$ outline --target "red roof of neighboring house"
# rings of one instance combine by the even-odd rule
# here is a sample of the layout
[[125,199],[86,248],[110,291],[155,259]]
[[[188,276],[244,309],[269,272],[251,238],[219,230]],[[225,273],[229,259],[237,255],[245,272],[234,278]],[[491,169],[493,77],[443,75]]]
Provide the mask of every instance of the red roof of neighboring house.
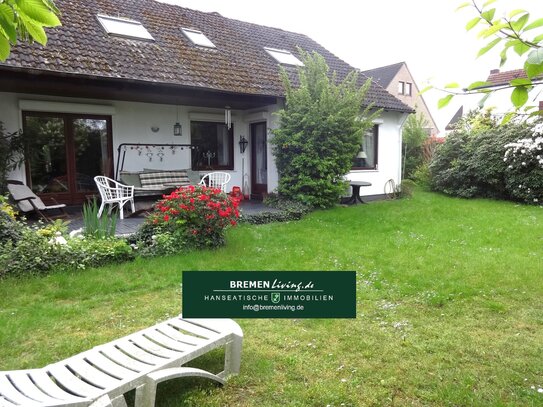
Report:
[[501,72],[497,69],[491,71],[486,81],[492,85],[490,86],[495,86],[508,85],[512,80],[520,78],[528,78],[524,70],[525,69],[519,69]]

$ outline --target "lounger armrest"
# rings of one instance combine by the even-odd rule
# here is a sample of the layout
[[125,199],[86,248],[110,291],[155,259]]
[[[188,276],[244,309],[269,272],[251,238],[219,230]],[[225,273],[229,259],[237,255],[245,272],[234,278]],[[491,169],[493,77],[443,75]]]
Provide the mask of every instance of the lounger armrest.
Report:
[[36,205],[34,201],[34,199],[37,197],[34,195],[30,196],[16,199],[14,198],[13,198],[16,203],[22,202],[27,200],[35,211],[39,211],[40,210]]
[[62,204],[58,202],[55,198],[51,197],[50,200],[52,201],[55,206],[55,207],[62,208],[66,206],[66,204]]
[[16,203],[23,201],[30,200],[28,201],[32,202],[32,199],[36,197],[35,196],[31,196],[19,198],[14,198],[12,194],[12,198]]

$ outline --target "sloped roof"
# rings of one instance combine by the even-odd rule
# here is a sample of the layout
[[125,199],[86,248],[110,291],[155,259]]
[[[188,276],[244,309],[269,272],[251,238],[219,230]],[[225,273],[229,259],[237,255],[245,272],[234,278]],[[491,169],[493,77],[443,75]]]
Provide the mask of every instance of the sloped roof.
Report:
[[[46,48],[35,44],[19,44],[13,47],[10,57],[4,63],[0,63],[0,68],[47,71],[67,75],[82,75],[99,78],[112,78],[118,80],[136,81],[251,95],[284,96],[277,62],[265,52],[264,47],[288,50],[297,55],[297,46],[307,51],[316,51],[326,59],[331,71],[336,71],[340,79],[349,73],[353,68],[305,35],[226,18],[217,13],[207,13],[149,0],[56,0],[56,5],[61,11],[62,26],[47,31],[49,39]],[[144,41],[110,36],[105,33],[97,19],[97,14],[128,18],[142,23],[151,34],[155,41]],[[379,86],[373,83],[367,95],[367,101],[380,108],[408,112],[413,110]],[[193,45],[181,32],[182,27],[200,30],[215,44],[217,48],[206,48]],[[285,66],[286,70],[293,75],[297,72],[295,67]],[[361,81],[366,78],[361,74]]]
[[457,124],[463,116],[463,106],[460,106],[460,107],[457,111],[453,116],[449,122],[446,126],[445,130],[454,130]]
[[364,75],[371,78],[383,87],[387,88],[391,82],[405,63],[406,62],[402,62],[390,65],[376,68],[364,71],[362,71]]
[[519,69],[501,72],[497,69],[491,71],[486,81],[494,86],[507,85],[513,80],[519,78],[527,78],[525,71],[523,69]]

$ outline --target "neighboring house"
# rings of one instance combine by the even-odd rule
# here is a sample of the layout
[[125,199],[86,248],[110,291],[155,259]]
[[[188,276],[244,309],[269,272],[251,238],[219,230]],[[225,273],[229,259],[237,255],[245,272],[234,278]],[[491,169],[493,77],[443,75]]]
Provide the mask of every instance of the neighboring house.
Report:
[[[230,172],[232,179],[227,188],[241,185],[244,193],[259,196],[271,192],[278,186],[278,176],[269,143],[270,129],[278,127],[277,111],[284,105],[284,92],[279,73],[280,64],[294,78],[300,62],[296,56],[297,47],[322,54],[331,68],[342,78],[353,68],[304,35],[225,18],[216,13],[207,13],[149,0],[56,0],[56,4],[61,11],[62,26],[48,31],[48,46],[20,44],[13,47],[10,57],[0,65],[0,119],[9,131],[21,129],[33,138],[24,168],[11,175],[29,184],[38,194],[70,204],[81,202],[96,190],[92,178],[100,173],[114,178],[121,166],[126,170],[191,168],[203,174],[215,170]],[[374,128],[363,140],[350,178],[368,181],[374,185],[362,190],[367,195],[381,195],[387,179],[400,180],[401,158],[401,126],[412,109],[377,85],[372,84],[366,100],[383,111]],[[240,152],[242,138],[249,141],[246,152]],[[137,145],[122,146],[126,143],[141,143]]]
[[437,125],[430,112],[422,96],[418,87],[405,62],[401,62],[394,64],[363,71],[365,75],[371,78],[392,94],[409,106],[416,110],[416,112],[422,114],[428,123],[427,131],[429,135],[437,135],[439,132]]
[[[454,126],[462,117],[470,112],[479,109],[489,109],[493,117],[500,121],[508,112],[512,112],[515,109],[511,100],[511,95],[512,89],[510,85],[513,80],[527,78],[524,69],[519,69],[511,70],[502,72],[498,69],[492,69],[487,78],[484,85],[477,88],[474,90],[491,90],[493,91],[486,99],[483,106],[480,101],[485,97],[485,93],[477,93],[461,96],[463,104],[450,120],[445,129],[447,133],[453,130]],[[540,77],[532,80],[533,88],[529,94],[529,98],[526,104],[528,106],[535,106],[538,110],[543,112],[543,78]]]
[[460,105],[460,107],[457,111],[453,116],[447,125],[446,124],[445,133],[447,134],[454,130],[456,126],[463,116],[463,111],[464,107]]
[[[527,78],[525,71],[522,69],[511,70],[502,72],[498,69],[494,69],[490,71],[486,81],[488,85],[480,88],[494,89],[495,91],[489,98],[484,106],[493,107],[495,115],[502,115],[507,112],[512,110],[514,107],[511,101],[511,92],[510,83],[516,79],[523,79]],[[532,105],[538,107],[543,99],[542,90],[543,92],[543,77],[532,78],[533,87],[527,103],[528,106]]]

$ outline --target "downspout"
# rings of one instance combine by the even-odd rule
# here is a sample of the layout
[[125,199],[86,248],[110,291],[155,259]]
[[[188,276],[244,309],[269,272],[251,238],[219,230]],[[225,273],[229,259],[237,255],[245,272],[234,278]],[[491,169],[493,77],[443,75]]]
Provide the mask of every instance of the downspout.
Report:
[[399,146],[398,148],[400,160],[400,165],[398,169],[398,177],[399,183],[401,186],[404,165],[403,154],[402,155],[403,133],[403,126],[405,123],[409,115],[409,113],[403,113],[400,115],[399,126]]

